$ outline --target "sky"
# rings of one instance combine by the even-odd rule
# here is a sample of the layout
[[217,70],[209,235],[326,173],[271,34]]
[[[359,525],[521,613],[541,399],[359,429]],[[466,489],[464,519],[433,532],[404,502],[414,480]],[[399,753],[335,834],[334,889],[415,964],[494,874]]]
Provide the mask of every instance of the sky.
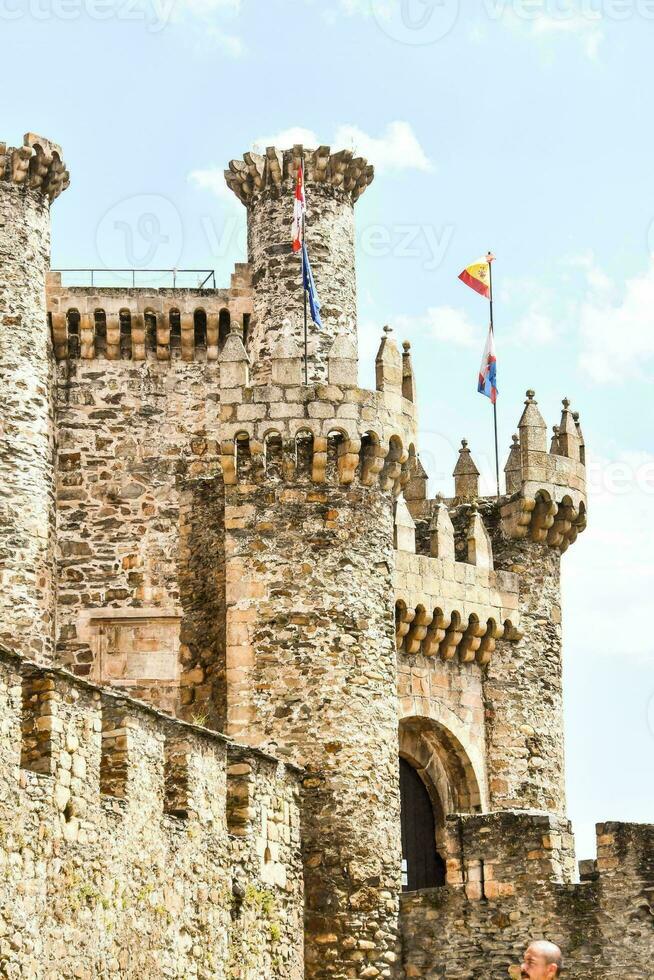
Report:
[[361,382],[374,384],[374,353],[384,324],[412,343],[420,407],[421,457],[431,477],[430,492],[449,492],[459,439],[467,437],[489,493],[492,489],[492,417],[489,402],[476,392],[476,379],[487,327],[487,305],[457,280],[460,269],[490,249],[494,252],[500,443],[503,464],[528,388],[533,388],[549,427],[558,421],[563,396],[580,412],[589,458],[589,527],[563,559],[566,730],[568,800],[581,858],[593,855],[596,820],[654,820],[654,638],[647,625],[653,597],[654,461],[651,400],[654,364],[654,133],[650,120],[654,0],[260,0],[0,0],[4,84],[0,91],[1,139],[14,146],[29,129],[63,145],[73,184],[53,208],[53,268],[124,267],[216,269],[219,284],[227,285],[234,262],[245,260],[245,214],[221,181],[227,161],[254,147],[299,141],[352,148],[376,165],[376,179],[356,206]]

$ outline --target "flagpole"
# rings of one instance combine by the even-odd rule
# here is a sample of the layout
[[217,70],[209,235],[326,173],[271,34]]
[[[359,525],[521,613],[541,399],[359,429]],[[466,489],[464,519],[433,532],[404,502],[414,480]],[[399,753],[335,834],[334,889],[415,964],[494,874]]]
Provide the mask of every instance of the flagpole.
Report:
[[308,332],[307,309],[306,271],[305,266],[306,244],[306,193],[304,157],[302,157],[302,178],[303,192],[305,196],[305,207],[302,217],[302,267],[303,289],[304,339],[304,367],[305,385],[308,385]]
[[[499,458],[498,441],[497,408],[496,400],[493,404],[494,431],[496,474],[496,480],[497,498],[500,498]],[[487,254],[487,258],[489,269],[489,295],[490,317],[490,329],[494,339],[493,301],[492,266],[493,257],[490,250]]]

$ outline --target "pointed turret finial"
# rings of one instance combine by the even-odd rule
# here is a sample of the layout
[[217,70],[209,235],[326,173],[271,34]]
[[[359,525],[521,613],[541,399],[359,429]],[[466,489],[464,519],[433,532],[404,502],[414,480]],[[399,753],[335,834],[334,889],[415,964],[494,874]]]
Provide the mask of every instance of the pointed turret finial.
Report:
[[240,387],[248,384],[249,378],[249,369],[250,361],[240,336],[235,333],[230,333],[225,340],[222,349],[217,356],[220,364],[220,379],[221,387],[226,389]]
[[454,530],[447,506],[443,502],[442,494],[438,494],[436,498],[429,527],[430,539],[430,553],[432,557],[454,561],[455,555]]
[[413,464],[408,481],[404,488],[404,495],[406,500],[413,515],[418,516],[419,510],[412,510],[412,505],[417,505],[417,503],[426,501],[427,493],[428,476],[421,462],[419,455],[414,456]]
[[413,371],[410,350],[411,352],[411,346],[410,342],[405,340],[402,343],[403,352],[402,357],[402,396],[412,403],[416,401],[415,380]]
[[559,454],[559,426],[554,424],[552,438],[550,446],[550,454]]
[[520,490],[522,483],[522,479],[521,456],[519,438],[517,434],[513,434],[512,439],[512,444],[510,448],[508,457],[504,468],[507,494],[512,494]]
[[580,457],[579,437],[574,419],[569,407],[571,402],[565,397],[562,401],[563,408],[559,427],[558,444],[558,454],[578,461]]
[[481,516],[476,502],[474,502],[470,509],[466,538],[467,546],[467,559],[468,563],[490,570],[493,566],[493,560],[492,547],[489,535]]
[[527,398],[519,424],[521,453],[524,460],[529,452],[547,452],[547,427],[538,407],[533,389],[528,389],[526,393]]
[[579,441],[579,458],[581,463],[585,465],[585,443],[583,434],[579,419],[580,419],[579,412],[573,412],[572,414]]
[[394,545],[397,550],[411,553],[415,553],[416,548],[415,533],[415,524],[407,506],[404,496],[402,494],[396,502],[396,506],[394,526]]
[[479,494],[479,472],[470,453],[467,440],[462,439],[457,462],[453,472],[455,480],[455,496],[459,502],[471,501],[477,498]]
[[401,395],[403,380],[403,368],[402,357],[392,336],[392,327],[386,324],[383,328],[383,337],[375,360],[376,376],[376,387],[378,391],[394,391]]

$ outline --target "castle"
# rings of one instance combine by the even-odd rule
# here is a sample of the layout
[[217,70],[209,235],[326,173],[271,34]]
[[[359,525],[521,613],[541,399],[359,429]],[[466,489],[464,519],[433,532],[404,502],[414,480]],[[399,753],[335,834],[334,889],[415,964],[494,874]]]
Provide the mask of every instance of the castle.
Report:
[[[229,289],[67,288],[50,268],[50,205],[69,183],[60,147],[31,133],[20,147],[0,146],[0,972],[8,978],[224,978],[245,980],[506,977],[530,938],[546,936],[562,945],[571,977],[650,979],[654,932],[654,830],[650,825],[600,824],[597,861],[582,862],[578,881],[564,792],[560,561],[586,524],[585,446],[580,423],[566,401],[551,444],[533,392],[529,391],[505,468],[506,491],[500,499],[479,497],[478,472],[464,440],[450,499],[430,499],[418,455],[416,393],[409,343],[401,351],[386,331],[376,359],[376,391],[358,388],[353,206],[373,178],[373,168],[349,151],[269,149],[231,162],[225,180],[248,210],[248,263],[236,266]],[[303,374],[300,264],[289,248],[293,177],[303,155],[311,214],[311,257],[322,305],[323,330],[312,329],[308,378]]]

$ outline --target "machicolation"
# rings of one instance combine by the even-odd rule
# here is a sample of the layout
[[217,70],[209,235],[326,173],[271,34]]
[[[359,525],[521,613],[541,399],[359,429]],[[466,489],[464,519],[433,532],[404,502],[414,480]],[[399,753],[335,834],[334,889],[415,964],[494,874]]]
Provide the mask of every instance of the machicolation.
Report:
[[[417,394],[410,349],[384,330],[377,355],[375,391],[359,388],[353,207],[373,178],[373,167],[348,151],[271,149],[230,163],[225,180],[248,211],[248,254],[225,289],[98,288],[67,285],[50,268],[49,207],[70,182],[59,147],[30,133],[21,148],[0,147],[0,971],[6,977],[182,977],[272,980],[507,976],[529,938],[544,935],[563,946],[570,974],[583,980],[645,980],[651,976],[654,878],[653,827],[606,823],[598,826],[598,855],[578,875],[565,802],[560,564],[586,525],[585,443],[578,415],[566,400],[552,439],[530,389],[508,456],[500,499],[479,496],[479,473],[466,440],[461,444],[450,498],[431,498],[419,456]],[[303,364],[301,268],[290,247],[293,179],[304,157],[314,274],[322,302],[323,329],[310,329],[308,375]]]

